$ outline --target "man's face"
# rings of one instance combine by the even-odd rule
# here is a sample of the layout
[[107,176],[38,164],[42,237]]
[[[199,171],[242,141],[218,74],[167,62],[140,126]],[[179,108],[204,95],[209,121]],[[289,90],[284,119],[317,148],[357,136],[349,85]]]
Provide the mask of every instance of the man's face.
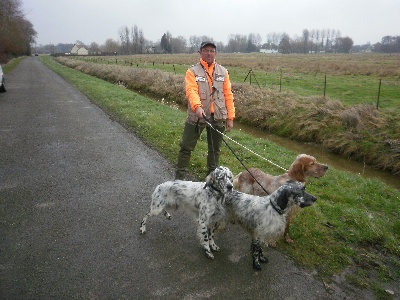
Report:
[[200,50],[200,55],[202,59],[210,65],[214,62],[216,56],[216,52],[217,53],[215,48],[209,45],[208,45],[204,47]]

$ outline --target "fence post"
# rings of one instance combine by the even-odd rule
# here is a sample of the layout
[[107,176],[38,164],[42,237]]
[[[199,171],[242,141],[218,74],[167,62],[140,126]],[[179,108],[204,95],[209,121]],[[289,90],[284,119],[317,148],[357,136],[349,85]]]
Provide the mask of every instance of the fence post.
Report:
[[326,91],[327,77],[325,73],[324,89],[324,100],[326,96]]
[[378,92],[378,96],[376,108],[379,110],[379,105],[380,97],[381,83],[382,79],[380,79],[379,84]]
[[281,68],[280,77],[280,87],[279,91],[281,92],[282,84],[282,70]]

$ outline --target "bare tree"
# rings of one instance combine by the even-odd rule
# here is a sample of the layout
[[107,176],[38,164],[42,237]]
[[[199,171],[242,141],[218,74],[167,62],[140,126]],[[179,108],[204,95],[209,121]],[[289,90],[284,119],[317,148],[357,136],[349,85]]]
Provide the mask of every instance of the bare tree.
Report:
[[316,47],[315,50],[316,48],[315,52],[318,53],[318,48],[320,36],[320,31],[318,28],[315,32]]
[[226,51],[229,52],[246,52],[247,44],[247,37],[243,35],[237,34],[233,35],[232,33],[229,37],[228,41],[228,45],[226,47]]
[[182,36],[178,36],[177,38],[171,38],[171,53],[185,53],[187,49],[187,43],[186,39]]
[[22,55],[31,55],[31,46],[35,43],[35,39],[37,34],[33,27],[32,23],[26,19],[22,11],[20,0],[0,0],[0,62],[7,62],[10,58]]
[[121,44],[121,50],[122,54],[131,54],[131,46],[130,31],[128,27],[126,26],[124,26],[120,28],[119,33]]
[[311,43],[311,50],[312,52],[314,47],[316,36],[316,30],[314,29],[312,29],[310,33]]
[[162,50],[166,53],[172,53],[171,42],[172,36],[170,32],[168,31],[162,36],[161,40],[161,44],[160,45]]
[[323,29],[321,31],[321,50],[325,49],[324,48],[324,42],[326,35],[326,31],[327,30]]
[[75,43],[77,45],[83,46],[86,44],[84,42],[80,40],[76,40]]
[[308,53],[309,45],[310,34],[308,29],[304,29],[303,32],[303,53]]
[[197,52],[200,47],[200,45],[202,41],[201,37],[195,36],[190,36],[189,39],[189,52],[192,53]]
[[291,43],[290,38],[288,34],[284,33],[282,36],[282,38],[279,44],[279,47],[280,53],[284,54],[288,54],[291,53]]
[[98,54],[96,53],[100,52],[100,47],[96,42],[92,42],[89,47],[89,49],[90,53],[94,54]]
[[328,27],[326,34],[326,40],[325,47],[328,52],[330,49],[330,45],[329,45],[331,38],[331,31]]
[[343,53],[349,53],[353,45],[353,41],[351,38],[347,37],[341,38],[343,37],[338,37],[336,40],[336,48],[338,52]]
[[247,47],[246,52],[254,52],[259,51],[259,50],[261,46],[261,37],[259,34],[251,33],[250,33],[247,38]]
[[144,39],[142,30],[137,27],[137,25],[134,25],[134,26],[131,30],[132,51],[132,53],[139,54],[143,52],[143,47]]
[[104,45],[100,47],[101,50],[106,53],[112,53],[117,54],[119,50],[120,46],[116,40],[115,42],[112,38],[106,40]]

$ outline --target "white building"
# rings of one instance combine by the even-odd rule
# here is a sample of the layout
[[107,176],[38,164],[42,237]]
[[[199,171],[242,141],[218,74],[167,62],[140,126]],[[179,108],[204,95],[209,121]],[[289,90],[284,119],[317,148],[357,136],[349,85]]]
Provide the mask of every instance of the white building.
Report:
[[260,53],[274,54],[278,54],[279,53],[278,50],[270,49],[260,49]]
[[88,50],[85,46],[80,45],[76,45],[76,43],[71,50],[71,54],[74,55],[89,55],[89,51]]

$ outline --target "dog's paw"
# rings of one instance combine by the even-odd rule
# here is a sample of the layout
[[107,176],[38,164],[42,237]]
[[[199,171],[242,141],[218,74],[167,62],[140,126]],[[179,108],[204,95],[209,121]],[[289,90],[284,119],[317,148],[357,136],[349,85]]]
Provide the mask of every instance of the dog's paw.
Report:
[[210,259],[214,259],[214,256],[211,252],[207,251],[205,253],[206,257]]
[[140,232],[141,234],[145,234],[146,230],[146,228],[142,226],[140,228]]
[[285,242],[292,245],[295,244],[294,240],[292,240],[287,234],[285,237]]
[[171,220],[171,215],[166,211],[165,210],[164,215],[166,218],[166,219]]
[[210,246],[211,250],[219,252],[220,251],[220,247],[219,247],[215,244],[210,244]]
[[268,263],[268,261],[269,261],[267,257],[262,254],[260,254],[259,257],[259,261],[262,263]]
[[257,261],[253,261],[253,269],[257,270],[258,271],[262,270],[260,263]]

